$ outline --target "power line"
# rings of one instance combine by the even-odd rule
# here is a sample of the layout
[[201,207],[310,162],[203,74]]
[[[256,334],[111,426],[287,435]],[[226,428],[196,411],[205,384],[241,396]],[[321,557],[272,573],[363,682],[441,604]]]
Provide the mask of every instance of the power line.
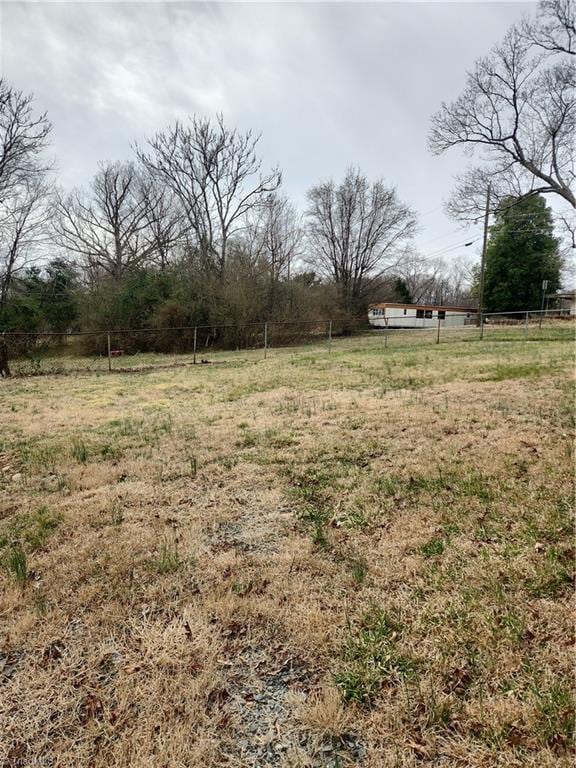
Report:
[[440,211],[443,207],[444,206],[440,205],[439,206],[424,213],[418,215],[422,218],[436,212]]
[[475,243],[478,240],[476,239],[468,241],[463,241],[459,243],[434,251],[428,255],[429,257],[440,256],[458,249],[464,247],[468,247]]

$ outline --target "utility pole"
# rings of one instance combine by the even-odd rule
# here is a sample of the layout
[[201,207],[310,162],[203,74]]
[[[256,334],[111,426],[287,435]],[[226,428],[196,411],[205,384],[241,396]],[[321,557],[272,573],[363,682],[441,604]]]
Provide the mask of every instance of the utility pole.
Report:
[[292,317],[293,307],[293,295],[291,279],[291,255],[289,255],[287,263],[287,278],[289,301],[289,316]]
[[542,326],[542,322],[544,313],[544,309],[546,297],[546,292],[548,288],[549,282],[548,280],[543,280],[542,287],[542,297],[540,314],[539,323],[539,328],[543,327]]
[[484,327],[484,319],[483,315],[484,303],[484,293],[485,275],[486,257],[488,238],[489,215],[490,211],[491,186],[491,182],[488,182],[486,194],[486,201],[484,221],[483,241],[481,261],[479,295],[479,308],[480,334],[480,339],[483,339]]

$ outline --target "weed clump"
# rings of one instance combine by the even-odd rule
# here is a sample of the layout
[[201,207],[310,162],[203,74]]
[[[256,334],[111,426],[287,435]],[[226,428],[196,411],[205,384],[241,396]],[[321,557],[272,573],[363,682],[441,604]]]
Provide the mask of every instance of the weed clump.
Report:
[[1,561],[4,569],[22,588],[26,585],[28,578],[28,567],[26,554],[20,542],[14,542],[8,549],[8,553],[5,553]]
[[407,655],[403,654],[399,646],[400,625],[395,622],[381,608],[373,607],[363,615],[359,625],[355,630],[351,629],[343,649],[344,668],[336,674],[335,681],[345,701],[358,703],[367,706],[371,705],[385,684],[395,684],[401,679],[412,674],[414,670],[414,663]]
[[444,538],[439,537],[435,537],[430,540],[420,547],[420,553],[425,557],[429,558],[442,555],[446,547],[446,542]]
[[295,475],[289,493],[299,504],[297,515],[299,519],[310,533],[314,544],[323,548],[328,547],[328,540],[327,527],[332,515],[330,500],[328,489],[335,483],[332,475],[320,468],[310,467],[300,474]]
[[0,551],[16,540],[25,544],[30,551],[35,551],[43,548],[50,537],[56,530],[62,519],[61,515],[53,512],[46,506],[41,506],[34,512],[15,516],[7,527],[0,529]]
[[157,557],[152,559],[151,563],[152,567],[158,574],[162,575],[175,573],[181,570],[185,564],[179,553],[177,543],[164,539],[162,543]]

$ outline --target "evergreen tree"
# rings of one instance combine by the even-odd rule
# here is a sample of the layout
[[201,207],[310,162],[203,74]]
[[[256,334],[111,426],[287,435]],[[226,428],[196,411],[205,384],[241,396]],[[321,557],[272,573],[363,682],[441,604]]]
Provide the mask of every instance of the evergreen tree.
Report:
[[44,315],[48,328],[54,332],[63,333],[74,328],[79,314],[77,297],[78,283],[78,278],[75,268],[61,259],[54,259],[45,268],[46,276],[43,282],[41,294],[41,303]]
[[491,228],[486,257],[484,297],[484,308],[489,312],[521,311],[527,309],[537,309],[541,306],[543,280],[548,280],[547,293],[554,293],[560,286],[561,258],[559,252],[558,241],[553,235],[553,222],[552,213],[542,197],[538,195],[524,200],[506,199],[496,213],[496,222]]
[[0,309],[0,332],[5,331],[22,331],[30,333],[41,330],[42,322],[42,312],[41,307],[37,299],[34,295],[23,293],[13,293]]
[[46,331],[61,333],[76,329],[78,317],[78,278],[75,268],[61,259],[53,259],[43,268],[33,265],[27,269],[23,276],[14,281],[11,290],[4,305],[0,311],[0,329],[16,331]]
[[411,304],[413,303],[409,287],[405,279],[401,277],[396,277],[394,280],[394,290],[398,298],[398,301],[402,303]]
[[94,330],[123,329],[139,329],[149,327],[151,319],[160,306],[170,297],[173,287],[170,271],[162,272],[157,270],[140,268],[125,274],[120,281],[105,280],[95,287],[85,296],[80,313],[81,326],[86,329]]
[[471,267],[470,274],[470,285],[469,294],[471,298],[475,299],[479,299],[480,291],[480,283],[481,269],[480,264],[476,264]]

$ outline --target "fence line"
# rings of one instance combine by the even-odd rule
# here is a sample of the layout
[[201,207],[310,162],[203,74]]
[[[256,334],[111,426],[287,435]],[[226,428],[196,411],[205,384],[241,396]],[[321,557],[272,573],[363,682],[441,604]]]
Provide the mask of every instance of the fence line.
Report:
[[[256,327],[262,328],[265,324],[286,326],[327,324],[336,321],[320,319],[305,321],[267,321],[232,324],[211,324],[188,326],[175,326],[151,328],[125,329],[127,328],[92,331],[65,331],[61,332],[47,331],[35,331],[31,332],[21,331],[10,331],[0,330],[0,335],[16,337],[36,337],[40,335],[48,337],[77,336],[91,336],[109,333],[115,334],[168,332],[197,330],[222,329],[232,329]],[[341,323],[351,322],[358,323],[358,318],[348,322],[342,319]]]
[[[185,326],[169,328],[117,329],[63,333],[0,332],[0,345],[5,349],[6,371],[0,370],[2,374],[26,375],[90,371],[119,372],[169,366],[193,365],[220,362],[224,354],[241,352],[259,353],[266,360],[271,350],[315,344],[329,353],[338,348],[361,348],[374,344],[385,349],[404,344],[408,345],[492,339],[511,341],[564,338],[573,334],[573,322],[576,318],[567,310],[551,310],[526,310],[503,313],[483,313],[481,317],[472,309],[468,316],[446,310],[442,316],[421,318],[407,317],[402,314],[378,317],[379,327],[368,325],[367,321],[333,319],[309,321],[266,321],[257,323]],[[408,320],[418,322],[410,327],[402,324]],[[455,318],[462,318],[462,323],[455,324]]]

